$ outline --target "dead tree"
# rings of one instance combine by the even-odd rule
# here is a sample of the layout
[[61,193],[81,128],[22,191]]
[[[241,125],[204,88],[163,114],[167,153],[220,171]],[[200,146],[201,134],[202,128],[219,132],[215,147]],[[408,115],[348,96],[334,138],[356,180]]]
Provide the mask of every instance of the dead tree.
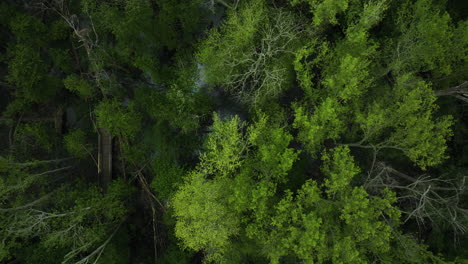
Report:
[[375,174],[368,178],[364,186],[371,193],[387,188],[396,192],[398,201],[404,217],[404,222],[414,219],[420,226],[424,226],[428,222],[433,225],[441,224],[450,226],[456,235],[463,235],[467,231],[468,225],[468,209],[463,208],[460,202],[462,196],[466,190],[466,180],[467,176],[463,176],[460,180],[446,179],[442,177],[436,177],[424,174],[416,177],[408,175],[393,168],[379,161],[376,165]]
[[436,91],[435,95],[438,96],[452,96],[463,101],[468,103],[468,81],[466,81],[461,84],[457,86],[441,90]]
[[99,181],[105,191],[112,180],[112,165],[113,167],[112,158],[113,149],[112,146],[112,142],[113,140],[111,135],[107,129],[102,128],[98,128],[98,169]]

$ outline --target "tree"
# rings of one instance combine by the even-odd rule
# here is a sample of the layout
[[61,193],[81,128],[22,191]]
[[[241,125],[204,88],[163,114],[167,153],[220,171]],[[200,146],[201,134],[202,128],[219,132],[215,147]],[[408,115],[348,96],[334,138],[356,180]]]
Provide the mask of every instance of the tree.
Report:
[[230,251],[239,249],[238,244],[250,243],[251,247],[260,249],[255,255],[267,258],[273,263],[278,263],[286,258],[299,261],[322,262],[364,263],[377,259],[392,259],[394,245],[400,243],[394,238],[398,231],[400,211],[394,204],[396,200],[395,194],[387,189],[376,195],[371,195],[361,186],[354,186],[353,182],[360,173],[360,169],[355,163],[348,147],[340,146],[322,154],[323,165],[322,172],[326,177],[323,183],[305,177],[301,188],[296,191],[282,189],[299,154],[288,146],[293,137],[276,125],[272,127],[265,116],[260,116],[256,123],[248,127],[245,136],[240,132],[244,130],[236,117],[231,120],[221,121],[215,114],[213,129],[206,142],[206,148],[196,169],[186,176],[186,181],[175,194],[172,204],[176,221],[176,234],[186,246],[194,250],[204,250],[207,259],[223,263],[241,259],[249,251]]
[[468,102],[468,81],[466,81],[461,84],[457,86],[448,88],[446,89],[436,91],[436,96],[452,96],[465,102]]
[[64,84],[66,89],[74,93],[76,93],[82,98],[86,100],[86,99],[90,99],[92,98],[94,94],[94,90],[91,84],[87,81],[83,79],[82,79],[76,75],[70,75],[65,79],[64,80]]
[[439,164],[446,158],[444,154],[446,147],[446,140],[451,134],[450,127],[452,124],[451,117],[447,116],[434,120],[432,116],[437,107],[434,103],[435,99],[433,93],[429,87],[425,82],[415,79],[410,76],[404,76],[398,80],[393,97],[396,101],[393,106],[385,109],[376,102],[370,109],[370,112],[366,115],[358,117],[359,122],[364,136],[363,141],[351,146],[362,147],[362,143],[367,141],[372,138],[379,138],[379,134],[391,128],[388,138],[378,143],[371,143],[372,147],[376,150],[383,148],[393,148],[403,151],[411,160],[424,169],[428,166],[433,166]]
[[206,250],[208,255],[207,260],[220,260],[224,252],[230,249],[230,238],[238,235],[239,229],[239,217],[235,211],[231,210],[225,198],[229,195],[228,190],[225,186],[230,184],[230,180],[207,181],[203,174],[192,174],[183,186],[175,195],[172,205],[174,208],[174,215],[178,220],[175,227],[176,236],[184,241],[185,246],[193,250]]
[[96,107],[95,112],[97,119],[98,125],[109,130],[112,135],[124,138],[131,138],[135,137],[140,128],[140,117],[136,111],[131,108],[129,109],[125,107],[115,99],[111,100],[107,100],[103,101]]
[[213,104],[212,100],[208,96],[205,90],[197,83],[198,71],[195,61],[191,58],[184,58],[184,63],[181,58],[179,63],[174,66],[174,77],[163,89],[156,89],[150,86],[144,86],[137,89],[135,97],[135,105],[141,108],[141,112],[145,112],[155,121],[159,123],[167,122],[171,127],[179,130],[185,134],[196,131],[200,126],[208,117]]
[[[390,192],[384,193],[381,198],[377,196],[371,197],[360,187],[352,187],[351,182],[359,171],[349,153],[349,148],[339,147],[333,150],[331,157],[327,154],[323,155],[324,165],[323,172],[328,176],[322,186],[313,180],[307,180],[295,194],[287,190],[284,197],[276,204],[267,224],[257,230],[255,235],[259,236],[265,252],[272,263],[277,263],[286,257],[311,262],[325,262],[329,261],[351,263],[367,262],[370,255],[384,256],[391,253],[392,230],[398,225],[399,210],[392,205],[396,200],[394,195]],[[328,195],[322,195],[324,190]],[[365,241],[374,241],[371,244]]]
[[310,8],[310,12],[314,15],[313,22],[314,25],[318,26],[329,23],[334,24],[338,23],[336,16],[341,13],[347,10],[348,6],[348,0],[290,0],[291,4],[294,6],[304,2],[308,4]]
[[97,163],[91,151],[92,151],[91,147],[87,142],[85,131],[78,129],[73,131],[64,136],[65,149],[66,147],[67,151],[75,157],[82,159],[86,157],[88,155],[90,155],[94,162]]
[[64,248],[69,251],[60,256],[64,263],[87,263],[92,260],[97,260],[115,233],[127,213],[125,202],[131,192],[131,188],[122,181],[114,182],[104,196],[94,184],[88,185],[81,181],[69,181],[70,159],[46,160],[19,163],[0,157],[0,169],[3,176],[0,183],[2,187],[0,195],[0,219],[1,225],[0,232],[2,239],[0,246],[0,259],[5,261],[13,257],[20,259],[28,255],[17,254],[26,247],[43,247],[48,250],[56,248]]
[[[154,0],[142,1],[120,0],[53,0],[21,1],[5,0],[0,5],[0,119],[0,155],[0,263],[186,263],[190,262],[235,263],[424,263],[464,262],[468,257],[466,231],[468,225],[466,185],[467,127],[465,103],[468,60],[468,25],[462,0],[361,0],[357,1],[339,0]],[[85,156],[90,155],[99,170],[93,170]]]
[[[318,58],[319,61],[330,61],[324,67],[321,78],[321,83],[313,84],[321,97],[308,97],[315,108],[312,115],[308,114],[304,110],[312,107],[298,106],[294,107],[296,116],[294,126],[299,129],[299,139],[306,144],[312,154],[318,151],[325,140],[341,141],[340,136],[345,130],[346,125],[357,124],[361,129],[361,133],[347,134],[348,139],[361,136],[361,140],[348,146],[373,149],[376,154],[381,148],[392,148],[402,151],[414,162],[422,168],[439,164],[444,160],[445,144],[447,139],[451,134],[450,130],[451,122],[450,117],[444,117],[434,121],[432,117],[436,109],[435,98],[428,84],[409,74],[399,76],[392,90],[379,91],[380,95],[375,100],[373,104],[368,105],[362,100],[364,95],[374,97],[374,89],[370,76],[370,58],[376,54],[376,45],[370,40],[368,31],[382,20],[382,14],[387,8],[385,0],[370,4],[364,5],[362,14],[347,27],[345,37],[337,43],[334,52],[335,56],[325,57],[329,53],[317,52],[322,58]],[[314,93],[311,82],[303,78],[311,78],[310,67],[314,67],[315,63],[311,64],[303,60],[308,56],[306,52],[316,53],[312,48],[305,48],[296,60],[296,68],[299,72],[306,94]],[[381,141],[362,145],[371,138]],[[326,44],[322,49],[326,50]],[[314,98],[324,98],[319,100]]]
[[269,100],[276,98],[291,85],[291,62],[304,33],[304,29],[298,18],[287,10],[270,8],[262,1],[250,1],[241,6],[236,10],[229,10],[229,16],[224,24],[217,28],[200,44],[197,59],[203,64],[207,82],[212,85],[220,85],[244,102],[251,104],[263,104]]
[[[426,0],[420,0],[413,3],[407,3],[401,6],[395,20],[396,28],[401,35],[397,38],[392,50],[393,60],[390,64],[390,69],[394,70],[396,74],[420,72],[426,72],[430,71],[438,75],[446,75],[452,72],[454,63],[465,60],[467,52],[466,44],[466,40],[460,38],[454,33],[458,31],[452,23],[450,15],[434,3]],[[460,22],[460,29],[467,26]]]
[[399,201],[402,212],[405,216],[404,222],[408,222],[411,219],[415,219],[419,225],[423,226],[427,222],[436,227],[448,226],[453,231],[455,235],[463,235],[466,231],[468,224],[468,212],[460,202],[463,194],[466,188],[466,176],[456,177],[452,175],[448,174],[437,176],[433,176],[426,174],[415,176],[411,176],[401,172],[382,162],[376,165],[376,172],[368,178],[364,185],[366,189],[373,191],[387,188],[399,193],[400,201]]
[[[176,220],[176,235],[184,241],[186,246],[195,250],[206,250],[208,260],[225,261],[232,252],[232,239],[242,234],[240,227],[242,221],[241,212],[245,210],[252,194],[244,193],[249,191],[256,192],[257,199],[261,199],[262,183],[256,184],[254,179],[250,179],[249,172],[255,173],[260,177],[277,181],[285,176],[285,172],[291,165],[291,154],[294,161],[295,155],[290,149],[283,152],[290,138],[287,134],[283,134],[281,128],[276,129],[276,134],[268,129],[265,116],[260,120],[256,127],[249,127],[248,140],[241,132],[242,125],[237,117],[222,122],[215,113],[212,132],[206,141],[205,146],[206,152],[200,157],[201,161],[197,168],[188,175],[186,181],[175,194],[172,203]],[[249,144],[258,148],[256,158],[250,159],[241,159]],[[253,185],[254,190],[248,190],[245,181]],[[264,141],[273,142],[271,146],[264,145]],[[210,232],[206,232],[206,228],[214,229]],[[256,204],[265,209],[264,205]],[[274,168],[268,165],[274,163]],[[200,193],[199,190],[207,190]],[[193,199],[194,195],[199,198]],[[254,209],[254,204],[250,205]]]

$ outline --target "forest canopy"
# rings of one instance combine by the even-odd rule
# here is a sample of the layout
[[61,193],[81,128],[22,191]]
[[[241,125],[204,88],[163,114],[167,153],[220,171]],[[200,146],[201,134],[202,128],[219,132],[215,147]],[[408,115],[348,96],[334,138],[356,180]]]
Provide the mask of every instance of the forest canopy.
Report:
[[33,0],[3,0],[0,9],[0,263],[17,264],[234,263],[468,263],[468,1],[456,0]]

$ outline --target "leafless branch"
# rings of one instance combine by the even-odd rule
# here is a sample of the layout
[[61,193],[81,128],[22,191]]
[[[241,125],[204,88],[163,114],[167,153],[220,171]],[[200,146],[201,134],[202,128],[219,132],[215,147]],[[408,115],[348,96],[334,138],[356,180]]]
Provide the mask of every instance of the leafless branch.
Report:
[[369,177],[365,184],[365,188],[371,192],[387,188],[395,191],[398,195],[398,200],[405,215],[404,222],[414,219],[420,226],[425,224],[428,220],[431,224],[436,224],[440,223],[447,224],[452,228],[455,234],[464,234],[468,227],[468,209],[462,208],[460,204],[460,197],[466,190],[466,176],[459,181],[444,179],[440,177],[434,177],[427,175],[421,175],[417,177],[413,177],[399,171],[381,162],[376,165],[378,173]]

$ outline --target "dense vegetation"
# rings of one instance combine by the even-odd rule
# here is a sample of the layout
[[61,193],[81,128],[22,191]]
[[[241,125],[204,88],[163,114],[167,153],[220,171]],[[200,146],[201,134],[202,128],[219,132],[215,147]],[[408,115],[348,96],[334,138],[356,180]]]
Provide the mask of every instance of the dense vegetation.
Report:
[[0,5],[0,263],[42,264],[55,263],[318,263],[468,263],[468,188],[468,2],[461,0],[27,0],[5,0]]

